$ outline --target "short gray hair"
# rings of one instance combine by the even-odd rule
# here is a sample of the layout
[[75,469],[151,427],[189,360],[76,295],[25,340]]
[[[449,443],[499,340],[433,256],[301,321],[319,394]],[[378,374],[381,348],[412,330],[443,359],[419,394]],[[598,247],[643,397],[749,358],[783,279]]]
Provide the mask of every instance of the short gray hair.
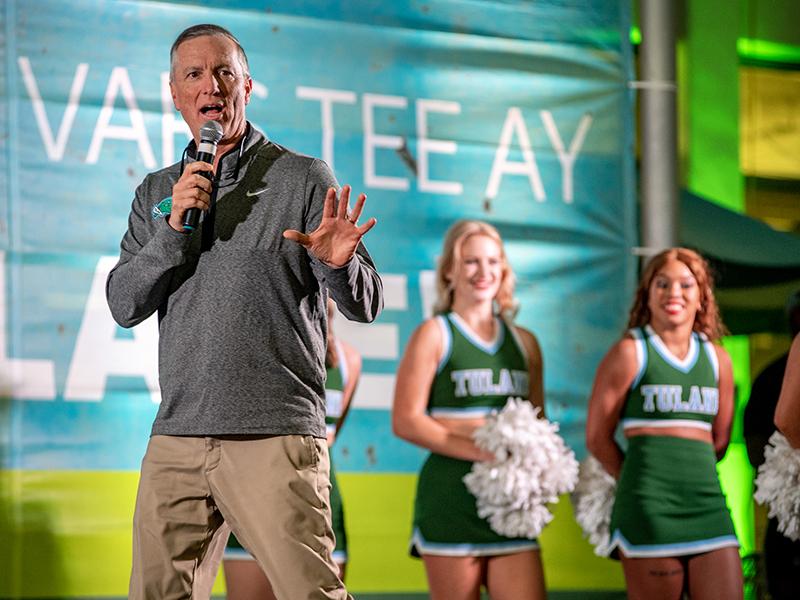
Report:
[[249,76],[249,63],[245,52],[242,46],[236,37],[228,30],[220,26],[213,24],[197,24],[186,29],[177,36],[170,50],[170,79],[173,78],[175,55],[178,47],[185,42],[191,39],[206,36],[223,36],[228,38],[235,44],[241,65],[243,67],[245,76]]

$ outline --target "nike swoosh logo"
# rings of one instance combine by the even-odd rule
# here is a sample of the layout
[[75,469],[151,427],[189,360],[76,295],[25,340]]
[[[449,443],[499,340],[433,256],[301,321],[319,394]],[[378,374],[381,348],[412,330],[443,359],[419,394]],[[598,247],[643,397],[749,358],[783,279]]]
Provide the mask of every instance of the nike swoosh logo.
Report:
[[259,195],[269,190],[269,187],[262,188],[264,189],[253,191],[248,191],[246,192],[246,196],[250,197]]

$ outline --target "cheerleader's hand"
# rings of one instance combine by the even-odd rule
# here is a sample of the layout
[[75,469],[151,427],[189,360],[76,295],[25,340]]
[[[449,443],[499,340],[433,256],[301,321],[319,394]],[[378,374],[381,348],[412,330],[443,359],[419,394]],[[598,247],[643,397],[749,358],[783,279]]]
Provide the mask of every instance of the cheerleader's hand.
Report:
[[477,450],[479,454],[479,458],[477,458],[475,462],[484,462],[489,463],[502,462],[503,459],[497,455],[489,451],[481,449],[476,446]]

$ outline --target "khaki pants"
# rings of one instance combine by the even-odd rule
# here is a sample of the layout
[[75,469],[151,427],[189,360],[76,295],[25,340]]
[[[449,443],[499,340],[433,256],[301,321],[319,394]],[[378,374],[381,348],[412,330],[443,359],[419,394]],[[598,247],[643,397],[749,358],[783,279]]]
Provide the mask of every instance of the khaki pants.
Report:
[[329,502],[329,460],[326,441],[309,436],[288,435],[271,437],[227,436],[222,438],[200,437],[152,436],[143,461],[134,517],[133,560],[129,598],[156,600],[208,598],[224,547],[229,527],[266,573],[279,600],[351,599],[337,575],[338,569],[331,556],[334,545]]

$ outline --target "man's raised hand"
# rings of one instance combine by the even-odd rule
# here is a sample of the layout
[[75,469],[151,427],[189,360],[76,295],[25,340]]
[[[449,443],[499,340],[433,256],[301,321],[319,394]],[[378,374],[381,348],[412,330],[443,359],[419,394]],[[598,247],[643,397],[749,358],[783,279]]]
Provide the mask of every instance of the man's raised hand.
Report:
[[352,212],[348,214],[348,207],[351,188],[348,184],[342,188],[337,206],[335,188],[329,188],[326,194],[321,222],[315,231],[307,234],[294,230],[285,230],[283,234],[284,238],[298,242],[319,260],[333,267],[341,267],[347,264],[354,254],[362,237],[378,222],[373,216],[365,224],[357,226],[364,206],[367,195],[360,193]]

